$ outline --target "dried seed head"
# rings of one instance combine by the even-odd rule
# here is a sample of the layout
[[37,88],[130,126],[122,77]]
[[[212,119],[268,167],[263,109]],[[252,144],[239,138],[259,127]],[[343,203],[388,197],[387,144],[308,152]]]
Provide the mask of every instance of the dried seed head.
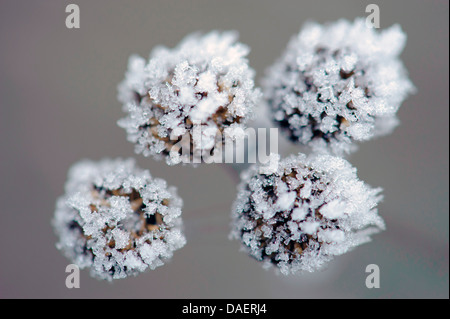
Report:
[[262,262],[265,268],[273,267],[284,274],[294,273],[300,271],[314,271],[322,267],[336,255],[340,255],[352,248],[370,240],[370,235],[384,229],[384,222],[377,212],[376,206],[381,198],[379,194],[382,189],[374,189],[358,179],[354,168],[344,159],[327,155],[318,155],[309,158],[301,154],[297,156],[291,156],[279,162],[279,166],[269,171],[255,165],[243,173],[237,199],[234,204],[232,215],[232,230],[229,238],[241,240],[243,249],[253,257]]
[[[129,141],[135,143],[135,152],[158,158],[165,158],[169,166],[184,161],[193,162],[192,157],[206,151],[211,152],[218,143],[223,143],[223,138],[216,138],[227,128],[242,128],[247,120],[252,114],[254,106],[260,98],[260,91],[254,88],[254,72],[248,65],[246,57],[249,51],[248,47],[238,42],[236,33],[214,31],[205,35],[197,34],[188,35],[176,48],[158,47],[152,52],[148,63],[142,58],[134,55],[130,57],[128,68],[124,81],[119,85],[119,98],[127,115],[117,123],[127,131]],[[182,148],[189,149],[189,154],[182,154]],[[201,128],[201,134],[194,134],[196,128]]]
[[386,30],[379,32],[367,27],[364,18],[359,18],[353,23],[343,20],[323,26],[313,23],[306,24],[297,36],[293,37],[283,55],[268,71],[263,83],[265,96],[271,108],[274,122],[280,126],[292,141],[312,147],[315,152],[329,152],[340,155],[356,149],[353,141],[362,141],[391,132],[398,123],[396,112],[406,97],[415,90],[402,63],[398,57],[406,43],[406,36],[397,24]]
[[172,256],[174,251],[185,245],[185,238],[182,232],[181,210],[182,200],[177,196],[175,187],[167,187],[165,180],[152,178],[148,170],[142,170],[136,167],[133,160],[105,160],[99,162],[83,161],[76,164],[70,169],[64,195],[58,199],[53,224],[56,233],[59,237],[57,247],[73,262],[81,268],[90,268],[92,276],[101,279],[112,280],[138,274],[148,268],[153,269],[164,264]]

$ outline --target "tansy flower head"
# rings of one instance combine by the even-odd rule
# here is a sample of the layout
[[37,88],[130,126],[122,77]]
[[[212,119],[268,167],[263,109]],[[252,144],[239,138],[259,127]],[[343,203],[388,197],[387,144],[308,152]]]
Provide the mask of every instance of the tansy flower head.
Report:
[[164,264],[164,262],[172,257],[174,251],[184,246],[186,241],[182,231],[181,211],[182,201],[177,195],[175,188],[167,186],[164,180],[151,177],[149,171],[139,169],[132,160],[112,160],[106,159],[99,162],[83,161],[76,164],[70,169],[64,195],[58,199],[53,224],[55,231],[59,237],[58,247],[70,260],[81,268],[90,268],[91,275],[96,278],[110,280],[122,278],[142,272],[148,268],[153,269]]
[[322,25],[311,23],[305,25],[297,36],[293,37],[284,53],[268,71],[263,82],[265,97],[271,109],[274,121],[293,142],[310,146],[315,152],[327,152],[338,155],[342,155],[356,149],[354,141],[362,141],[391,132],[398,122],[396,113],[404,99],[414,91],[414,86],[408,78],[406,70],[398,57],[406,43],[406,35],[397,24],[386,30],[379,32],[366,26],[365,19],[360,18],[352,22],[341,20],[330,24]]

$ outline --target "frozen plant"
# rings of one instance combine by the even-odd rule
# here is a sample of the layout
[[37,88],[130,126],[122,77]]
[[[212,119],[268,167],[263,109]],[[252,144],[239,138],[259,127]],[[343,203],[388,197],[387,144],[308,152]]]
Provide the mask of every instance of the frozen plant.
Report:
[[[240,240],[242,249],[262,263],[264,267],[286,274],[320,269],[336,256],[370,240],[372,235],[384,229],[385,225],[376,208],[382,197],[380,188],[373,188],[358,179],[355,167],[340,157],[356,149],[355,141],[363,141],[391,132],[398,122],[396,114],[404,99],[415,90],[399,57],[407,37],[397,24],[381,32],[367,27],[364,18],[351,22],[342,20],[326,25],[307,23],[299,34],[293,37],[284,53],[268,71],[263,81],[265,99],[269,106],[272,119],[294,142],[311,147],[313,152],[309,157],[302,154],[292,155],[280,161],[280,155],[272,153],[267,165],[254,165],[242,173],[237,198],[233,205],[230,238]],[[237,41],[238,33],[213,31],[206,34],[195,33],[187,36],[174,48],[156,47],[151,53],[148,61],[136,55],[130,57],[125,78],[118,86],[118,97],[126,114],[117,124],[126,130],[128,140],[135,144],[135,152],[158,159],[165,159],[167,164],[192,163],[216,153],[228,140],[244,140],[247,121],[253,117],[254,109],[260,102],[261,92],[254,84],[254,72],[248,64],[249,47]],[[64,195],[58,199],[53,224],[59,239],[57,246],[70,260],[81,268],[90,268],[92,277],[109,280],[124,278],[162,265],[187,242],[182,232],[181,210],[182,200],[177,196],[175,188],[167,186],[164,180],[152,178],[149,171],[138,168],[133,160],[105,160],[99,162],[83,161],[70,168]]]
[[408,78],[406,70],[399,58],[406,41],[406,36],[398,24],[380,32],[367,27],[364,18],[358,18],[353,23],[346,20],[340,20],[334,23],[323,25],[315,23],[307,23],[298,34],[291,39],[284,53],[267,71],[263,84],[265,97],[271,109],[274,122],[280,127],[293,142],[309,146],[316,152],[328,152],[338,155],[346,154],[356,149],[354,141],[365,141],[377,136],[390,133],[398,123],[396,113],[404,99],[414,91],[414,86]]
[[229,238],[241,240],[243,250],[262,263],[265,268],[273,267],[281,273],[286,274],[307,271],[311,272],[321,268],[335,256],[346,253],[350,249],[370,240],[371,235],[384,229],[384,221],[378,214],[376,207],[381,198],[381,188],[372,188],[358,179],[355,168],[344,159],[327,155],[308,156],[300,154],[290,156],[280,161],[277,166],[262,166],[254,165],[242,173],[242,179],[232,213],[232,230]]
[[168,187],[163,179],[152,178],[148,170],[137,168],[133,159],[124,160],[120,159],[113,160],[105,159],[99,162],[82,161],[71,167],[65,187],[65,194],[58,199],[53,222],[54,229],[59,238],[57,246],[70,260],[81,268],[90,268],[91,275],[96,278],[110,280],[124,278],[162,265],[172,257],[174,251],[184,246],[186,241],[181,229],[182,225],[181,214],[182,200],[177,196],[175,187]]
[[[238,36],[236,32],[223,32],[213,31],[204,35],[197,33],[189,35],[175,48],[158,47],[153,50],[148,61],[136,55],[130,57],[127,71],[124,79],[119,86],[119,99],[123,104],[123,109],[128,115],[117,123],[126,130],[129,141],[135,144],[135,151],[146,156],[152,156],[157,159],[164,158],[170,166],[183,162],[194,162],[193,157],[212,152],[219,143],[223,143],[224,138],[217,139],[216,135],[223,137],[226,130],[242,129],[248,119],[252,116],[253,110],[261,95],[259,90],[254,87],[254,71],[249,67],[246,57],[250,49],[237,41]],[[189,149],[188,154],[183,154],[182,149]]]

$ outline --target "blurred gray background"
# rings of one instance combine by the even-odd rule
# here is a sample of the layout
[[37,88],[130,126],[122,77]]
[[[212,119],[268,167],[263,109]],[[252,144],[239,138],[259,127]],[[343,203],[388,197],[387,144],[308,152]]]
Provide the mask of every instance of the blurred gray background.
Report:
[[[81,28],[68,30],[65,26],[67,1],[25,1],[1,0],[0,5],[0,174],[1,178],[0,251],[0,298],[132,298],[448,298],[449,294],[449,139],[449,73],[449,5],[447,1],[270,1],[266,0],[188,1],[96,1],[74,0],[81,10]],[[323,273],[286,277],[277,276],[240,251],[238,242],[228,240],[230,207],[236,195],[236,174],[220,165],[206,165],[198,168],[174,167],[135,154],[123,131],[115,122],[124,115],[116,98],[116,86],[123,78],[129,54],[137,53],[145,57],[155,45],[175,46],[187,33],[215,29],[240,31],[240,40],[251,47],[250,63],[257,73],[257,80],[282,51],[290,38],[308,20],[323,22],[366,16],[365,9],[370,2],[380,6],[381,29],[399,22],[409,37],[402,58],[419,92],[403,104],[399,112],[401,124],[391,135],[363,144],[349,160],[357,167],[360,178],[372,185],[384,187],[385,199],[378,209],[387,222],[387,231],[374,236],[374,240],[337,259]],[[55,249],[56,238],[50,225],[57,197],[62,195],[68,167],[82,158],[124,157],[135,156],[139,165],[176,186],[185,203],[183,214],[188,242],[167,265],[132,278],[109,283],[92,279],[86,270],[81,272],[81,288],[69,290],[65,286],[67,260]],[[372,263],[379,265],[381,272],[381,288],[369,290],[365,286],[365,266]],[[292,146],[287,152],[297,152]]]

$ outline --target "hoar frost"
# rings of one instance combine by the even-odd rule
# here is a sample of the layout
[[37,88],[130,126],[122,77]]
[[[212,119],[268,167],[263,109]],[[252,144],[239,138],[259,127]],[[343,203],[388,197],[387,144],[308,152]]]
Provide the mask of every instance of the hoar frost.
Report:
[[342,155],[357,149],[353,141],[362,141],[391,132],[398,123],[396,113],[405,98],[414,91],[414,87],[408,78],[406,70],[398,57],[403,49],[406,41],[406,36],[399,26],[395,25],[386,30],[380,32],[366,26],[365,19],[359,18],[352,23],[343,19],[331,24],[321,25],[312,22],[305,25],[299,34],[293,37],[284,53],[268,71],[263,82],[265,96],[271,108],[274,122],[281,127],[292,141],[309,146],[316,152],[326,152]]
[[[254,88],[254,71],[249,67],[246,57],[250,49],[237,41],[237,33],[213,31],[204,35],[197,33],[189,35],[175,48],[158,47],[153,50],[148,61],[136,55],[130,57],[125,78],[119,86],[119,99],[123,104],[123,109],[128,115],[117,123],[126,130],[129,141],[135,143],[135,152],[158,158],[165,158],[169,165],[179,164],[185,156],[192,160],[193,155],[211,152],[219,143],[223,143],[225,129],[242,129],[247,121],[252,115],[254,107],[261,95],[259,89]],[[189,149],[189,154],[183,154],[182,149]]]
[[140,170],[132,159],[124,160],[120,159],[114,160],[105,159],[99,162],[83,161],[76,164],[70,169],[65,187],[65,194],[58,199],[53,224],[55,231],[59,238],[57,246],[70,260],[81,268],[90,268],[91,275],[96,278],[110,280],[124,278],[162,265],[172,257],[174,251],[184,246],[186,241],[182,231],[181,211],[182,201],[177,195],[175,187],[168,187],[164,180],[151,177],[149,170]]
[[265,268],[273,267],[284,274],[306,271],[311,272],[321,268],[336,256],[346,253],[349,249],[369,241],[371,235],[384,229],[384,222],[378,214],[376,207],[381,198],[379,188],[372,188],[357,178],[356,171],[346,160],[328,155],[316,155],[308,157],[301,154],[291,156],[279,162],[277,169],[266,171],[255,165],[242,173],[242,181],[239,187],[238,196],[233,206],[230,238],[240,240],[244,251],[263,263]]

